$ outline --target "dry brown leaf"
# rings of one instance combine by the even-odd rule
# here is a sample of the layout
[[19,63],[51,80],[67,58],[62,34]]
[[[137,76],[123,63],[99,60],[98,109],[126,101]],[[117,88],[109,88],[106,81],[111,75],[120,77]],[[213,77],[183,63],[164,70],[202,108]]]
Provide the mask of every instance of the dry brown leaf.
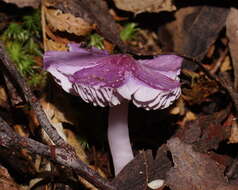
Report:
[[58,42],[56,42],[50,39],[46,39],[45,42],[45,47],[46,51],[55,51],[53,50],[58,51],[66,51],[67,49],[66,44]]
[[9,174],[7,170],[7,169],[2,166],[0,166],[0,189],[3,190],[20,190],[20,188],[14,181]]
[[117,8],[124,10],[133,12],[136,14],[143,12],[152,12],[169,11],[174,11],[176,8],[173,4],[171,0],[146,0],[148,1],[140,0],[113,0]]
[[94,28],[95,27],[91,25],[82,19],[78,17],[73,16],[72,14],[66,13],[62,13],[62,11],[54,9],[49,9],[45,8],[44,10],[45,12],[46,20],[49,24],[51,29],[52,28],[55,32],[57,30],[61,31],[65,31],[69,33],[76,34],[74,35],[82,36],[86,35],[91,32]]
[[222,72],[226,72],[227,71],[232,70],[231,61],[229,56],[226,56],[220,67],[220,71]]
[[221,186],[225,187],[229,186],[224,176],[224,167],[216,162],[210,158],[206,154],[202,154],[194,151],[191,145],[186,144],[180,141],[179,138],[173,138],[168,141],[167,145],[172,155],[174,167],[169,170],[166,181],[170,188],[174,190],[214,190]]
[[67,119],[62,111],[60,110],[54,105],[49,102],[48,102],[43,98],[41,99],[40,100],[41,104],[43,108],[50,120],[53,124],[57,123],[61,123],[63,122],[71,124],[73,123]]
[[29,6],[34,8],[38,8],[41,2],[40,0],[4,0],[4,2],[8,3],[12,3],[17,5],[19,7],[27,7]]
[[[66,135],[65,135],[63,127],[62,122],[68,122],[65,118],[63,113],[58,110],[54,105],[48,102],[47,102],[42,98],[40,101],[40,102],[45,113],[48,119],[52,125],[57,131],[62,138],[66,141]],[[42,130],[42,135],[44,140],[47,142],[52,144],[53,143],[48,136],[44,130]]]

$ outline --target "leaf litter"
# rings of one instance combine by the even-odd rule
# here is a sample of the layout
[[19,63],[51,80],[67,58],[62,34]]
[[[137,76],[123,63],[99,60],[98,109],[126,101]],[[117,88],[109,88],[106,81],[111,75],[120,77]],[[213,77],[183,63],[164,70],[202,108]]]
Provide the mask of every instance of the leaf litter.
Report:
[[[26,80],[34,79],[31,86],[53,126],[59,130],[61,135],[66,142],[73,146],[78,157],[112,184],[115,189],[133,189],[137,190],[149,188],[148,184],[159,179],[166,181],[162,189],[178,190],[182,189],[227,190],[237,189],[237,142],[237,115],[238,107],[236,103],[237,95],[237,71],[235,50],[237,43],[235,32],[237,28],[237,11],[235,2],[215,2],[209,3],[201,2],[196,5],[190,2],[153,1],[143,2],[123,1],[119,0],[109,1],[88,0],[84,1],[66,0],[45,0],[40,9],[38,1],[4,1],[0,12],[8,22],[1,30],[1,37],[13,61],[23,63],[18,68]],[[85,47],[94,46],[101,49],[105,49],[112,53],[128,53],[139,59],[150,57],[161,54],[173,53],[177,55],[185,56],[181,75],[182,95],[178,101],[171,107],[163,111],[145,111],[130,105],[129,114],[130,133],[132,138],[133,150],[136,156],[122,171],[118,176],[114,178],[105,134],[107,109],[96,108],[85,103],[79,98],[64,93],[47,74],[47,79],[42,80],[43,76],[41,55],[36,53],[44,50],[67,51],[67,43],[79,43]],[[2,189],[25,189],[31,181],[31,187],[36,185],[41,189],[49,187],[49,189],[97,189],[96,187],[85,182],[83,174],[80,178],[67,167],[45,160],[43,156],[38,156],[34,153],[25,150],[16,152],[10,148],[6,150],[1,147],[1,163]],[[47,140],[41,131],[39,122],[19,90],[15,85],[15,81],[7,76],[5,72],[0,73],[0,116],[13,126],[16,133],[27,138],[32,138],[53,147],[52,140]],[[34,34],[29,34],[30,28],[19,29],[27,21],[21,18],[33,18],[32,9],[28,6],[41,10],[41,21],[37,21],[41,28],[34,28]],[[53,177],[48,181],[49,176],[42,173],[51,171]],[[11,27],[15,27],[18,33],[12,33]],[[19,14],[8,11],[9,6]],[[6,156],[11,154],[16,153],[7,160]],[[26,174],[30,174],[30,178],[22,177]],[[19,159],[20,167],[15,164]]]

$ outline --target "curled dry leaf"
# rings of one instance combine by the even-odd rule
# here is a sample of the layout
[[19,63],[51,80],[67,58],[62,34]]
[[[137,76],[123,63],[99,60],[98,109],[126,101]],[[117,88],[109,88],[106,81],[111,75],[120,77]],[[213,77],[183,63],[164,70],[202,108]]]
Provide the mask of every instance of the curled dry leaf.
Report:
[[133,0],[113,0],[117,7],[120,9],[133,12],[137,14],[143,12],[151,12],[170,11],[174,11],[176,8],[173,4],[171,0],[146,0],[148,1],[140,0],[135,1]]
[[[52,126],[56,129],[60,136],[65,140],[67,139],[63,129],[62,122],[66,121],[63,114],[59,112],[55,106],[54,105],[47,102],[43,99],[41,99],[40,102],[45,113]],[[53,143],[43,129],[42,131],[42,135],[44,140],[50,144],[52,144]]]
[[231,61],[229,56],[226,56],[224,60],[221,65],[220,70],[222,72],[224,72],[232,70],[232,68]]
[[61,31],[65,31],[69,33],[76,34],[74,35],[82,36],[86,35],[91,32],[94,28],[94,26],[88,23],[81,18],[73,16],[72,14],[66,13],[62,13],[62,11],[54,9],[49,9],[45,8],[45,12],[46,20],[49,24],[50,28],[51,28],[55,31],[57,30]]
[[46,51],[55,51],[53,50],[62,51],[66,51],[67,49],[67,48],[66,44],[65,44],[51,40],[52,39],[46,39],[45,42],[45,47]]
[[40,0],[4,0],[4,2],[8,3],[12,3],[17,5],[19,7],[29,7],[38,8],[41,2]]

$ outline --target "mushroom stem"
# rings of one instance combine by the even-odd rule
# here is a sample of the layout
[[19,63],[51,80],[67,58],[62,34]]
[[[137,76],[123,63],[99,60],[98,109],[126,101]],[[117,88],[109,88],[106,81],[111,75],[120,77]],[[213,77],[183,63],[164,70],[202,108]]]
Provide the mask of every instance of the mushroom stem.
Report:
[[109,112],[108,131],[108,139],[114,166],[115,174],[116,175],[123,169],[125,165],[126,165],[134,158],[130,142],[128,126],[128,102],[123,102],[123,103],[117,106],[109,108]]

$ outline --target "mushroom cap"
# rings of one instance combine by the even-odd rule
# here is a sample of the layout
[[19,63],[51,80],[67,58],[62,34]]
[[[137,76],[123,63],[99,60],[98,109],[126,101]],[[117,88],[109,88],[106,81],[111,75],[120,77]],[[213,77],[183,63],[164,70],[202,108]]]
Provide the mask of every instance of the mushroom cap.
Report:
[[120,104],[125,99],[133,102],[138,107],[142,107],[148,110],[162,109],[167,107],[175,101],[181,94],[179,79],[181,64],[183,59],[181,57],[174,55],[162,55],[146,60],[136,60],[129,55],[125,54],[116,54],[110,55],[107,51],[94,48],[87,49],[81,47],[77,44],[69,44],[69,51],[49,51],[44,54],[44,68],[54,76],[56,82],[67,92],[81,97],[86,102],[91,102],[95,105],[103,106],[114,106]]

